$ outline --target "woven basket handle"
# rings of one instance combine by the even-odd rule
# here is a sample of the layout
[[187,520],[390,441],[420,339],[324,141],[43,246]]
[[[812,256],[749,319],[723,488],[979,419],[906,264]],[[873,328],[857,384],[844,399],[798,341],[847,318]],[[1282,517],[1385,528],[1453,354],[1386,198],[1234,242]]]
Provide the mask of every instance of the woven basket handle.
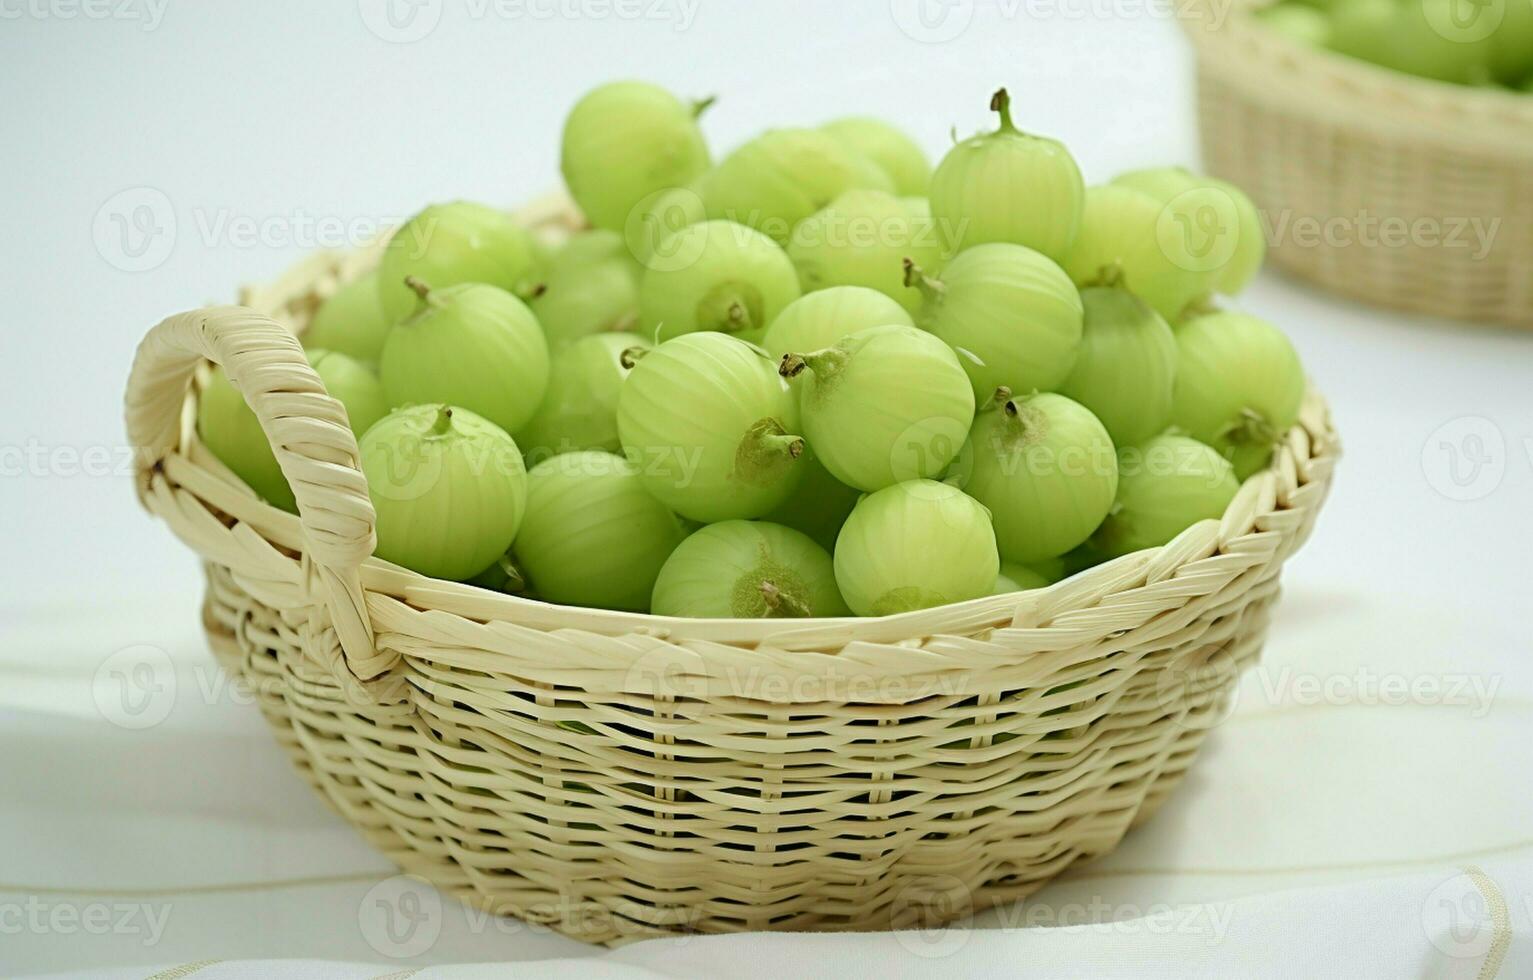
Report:
[[126,390],[126,426],[142,472],[156,467],[179,442],[180,417],[188,386],[199,364],[205,359],[221,365],[261,422],[282,472],[295,492],[307,555],[324,591],[341,652],[329,667],[344,690],[355,696],[357,685],[382,677],[397,659],[376,650],[358,569],[375,547],[375,514],[359,464],[359,449],[342,404],[328,395],[294,335],[269,317],[242,306],[208,307],[171,316],[155,327],[138,347]]

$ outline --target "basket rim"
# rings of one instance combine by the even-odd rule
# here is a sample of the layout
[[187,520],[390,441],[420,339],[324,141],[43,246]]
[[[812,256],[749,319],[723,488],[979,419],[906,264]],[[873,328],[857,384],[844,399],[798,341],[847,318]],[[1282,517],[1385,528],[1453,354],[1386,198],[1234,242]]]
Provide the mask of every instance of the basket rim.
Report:
[[1295,105],[1309,115],[1323,115],[1341,123],[1411,142],[1450,146],[1458,150],[1476,150],[1533,162],[1533,95],[1461,85],[1408,74],[1334,51],[1309,45],[1276,31],[1249,14],[1274,0],[1184,0],[1176,6],[1176,19],[1196,51],[1200,71],[1217,70],[1221,81],[1239,86],[1252,98]]

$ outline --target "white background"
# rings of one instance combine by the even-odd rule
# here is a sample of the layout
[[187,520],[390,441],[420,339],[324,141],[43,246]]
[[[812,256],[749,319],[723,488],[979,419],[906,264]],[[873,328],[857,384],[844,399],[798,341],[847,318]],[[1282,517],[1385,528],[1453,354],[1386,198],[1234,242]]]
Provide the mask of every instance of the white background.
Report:
[[[1011,86],[1019,125],[1066,140],[1092,182],[1133,166],[1197,161],[1190,53],[1160,4],[1103,0],[953,4],[935,29],[907,17],[905,1],[537,0],[502,5],[424,0],[402,44],[381,19],[382,0],[232,2],[0,0],[0,330],[0,507],[6,531],[0,574],[0,894],[133,895],[149,887],[176,912],[158,945],[48,931],[0,936],[0,972],[219,957],[298,955],[378,959],[358,935],[356,900],[388,869],[290,775],[251,707],[208,692],[177,699],[163,725],[127,733],[92,704],[90,677],[117,650],[149,644],[206,685],[208,662],[197,631],[200,577],[194,558],[134,503],[119,408],[134,345],[165,314],[233,297],[238,284],[271,277],[341,227],[359,235],[433,201],[464,197],[511,205],[556,186],[559,122],[580,92],[609,77],[647,77],[686,95],[720,97],[703,126],[717,153],[764,128],[869,112],[899,121],[936,157],[960,133],[990,125],[985,102],[998,83]],[[1526,556],[1533,541],[1533,335],[1392,315],[1331,298],[1269,270],[1240,302],[1286,329],[1333,406],[1348,452],[1316,536],[1285,572],[1287,594],[1262,673],[1249,677],[1235,716],[1165,814],[1095,869],[1128,869],[1118,886],[1087,876],[1044,895],[1115,894],[1122,901],[1200,901],[1519,851],[1533,839],[1533,700]],[[484,933],[457,940],[451,931],[418,962],[579,952],[555,937]],[[1387,674],[1417,687],[1402,703],[1381,704],[1375,682]],[[1479,470],[1454,469],[1454,452],[1482,458]]]

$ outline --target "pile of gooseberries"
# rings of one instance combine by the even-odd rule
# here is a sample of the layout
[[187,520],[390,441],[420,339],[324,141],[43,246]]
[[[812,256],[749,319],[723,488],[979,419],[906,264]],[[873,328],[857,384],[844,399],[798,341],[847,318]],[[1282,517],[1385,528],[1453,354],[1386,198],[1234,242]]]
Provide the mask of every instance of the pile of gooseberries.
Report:
[[[421,574],[552,603],[681,617],[765,618],[883,616],[1046,586],[1106,560],[1166,544],[1193,524],[1221,518],[1246,478],[1260,477],[1298,417],[1306,379],[1289,340],[1262,319],[1219,306],[1255,276],[1266,253],[1259,212],[1238,188],[1176,167],[1137,170],[1089,187],[1065,144],[1018,129],[1005,89],[991,98],[997,126],[953,146],[934,168],[916,142],[888,123],[864,117],[765,132],[715,163],[697,123],[703,107],[641,81],[602,85],[577,103],[562,135],[562,171],[584,227],[556,239],[484,204],[432,204],[396,230],[373,269],[333,290],[301,334],[316,373],[347,412],[377,515],[377,557]],[[262,499],[293,512],[295,493],[254,415],[222,372],[212,372],[201,395],[197,429],[205,446]]]
[[1389,69],[1447,83],[1533,93],[1533,5],[1523,0],[1283,0],[1257,10],[1255,15],[1273,29],[1303,44],[1330,50]]

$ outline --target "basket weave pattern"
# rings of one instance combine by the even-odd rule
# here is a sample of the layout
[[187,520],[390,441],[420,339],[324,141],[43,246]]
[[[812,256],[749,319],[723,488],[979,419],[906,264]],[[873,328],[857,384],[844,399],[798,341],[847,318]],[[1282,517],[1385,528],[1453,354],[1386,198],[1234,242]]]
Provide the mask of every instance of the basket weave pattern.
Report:
[[1183,25],[1197,52],[1199,124],[1204,162],[1210,173],[1233,182],[1249,193],[1269,221],[1270,254],[1277,265],[1341,294],[1380,306],[1465,319],[1533,327],[1533,97],[1419,79],[1295,42],[1243,14],[1261,2],[1240,0],[1221,17],[1212,0],[1196,0],[1183,8]]
[[[1224,708],[1237,674],[1259,656],[1284,559],[1306,539],[1327,492],[1339,448],[1323,400],[1312,394],[1269,469],[1248,480],[1222,520],[1197,523],[1165,548],[1124,557],[1046,589],[874,620],[698,621],[559,607],[425,578],[369,556],[372,522],[351,436],[282,323],[298,328],[323,296],[372,260],[369,254],[317,257],[237,306],[171,317],[144,341],[128,388],[129,433],[142,453],[141,500],[207,562],[206,629],[221,663],[255,690],[263,714],[302,772],[341,814],[402,867],[477,905],[603,944],[663,933],[782,929],[869,929],[926,924],[1025,896],[1076,861],[1106,853],[1174,789]],[[259,502],[195,438],[195,406],[201,357],[220,359],[261,416],[301,505],[303,520]]]

